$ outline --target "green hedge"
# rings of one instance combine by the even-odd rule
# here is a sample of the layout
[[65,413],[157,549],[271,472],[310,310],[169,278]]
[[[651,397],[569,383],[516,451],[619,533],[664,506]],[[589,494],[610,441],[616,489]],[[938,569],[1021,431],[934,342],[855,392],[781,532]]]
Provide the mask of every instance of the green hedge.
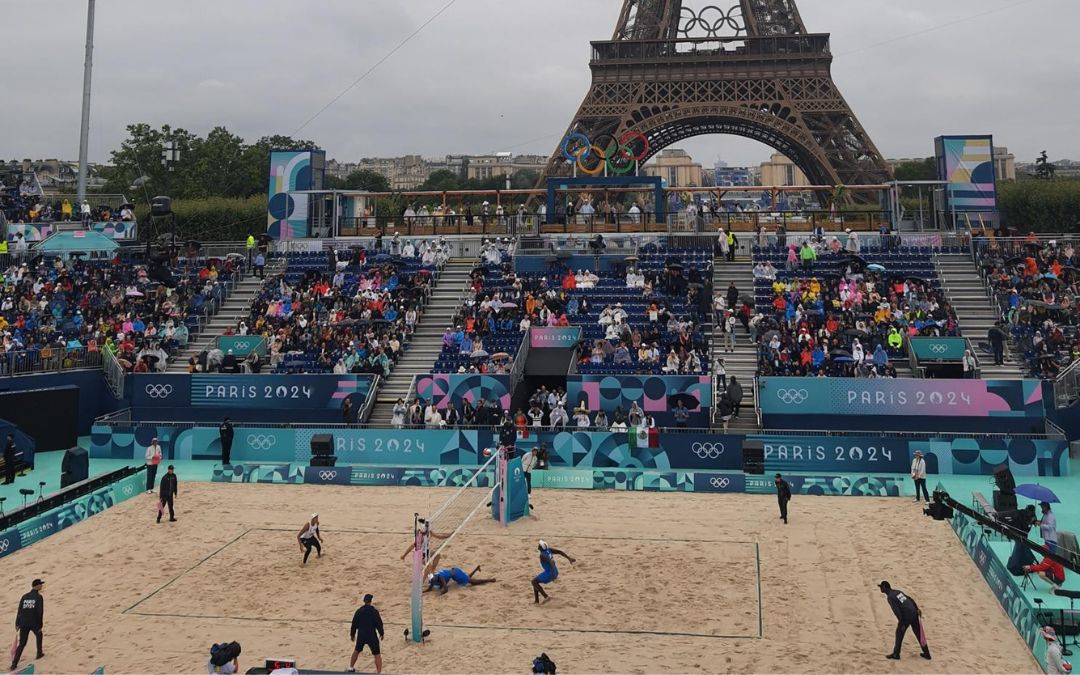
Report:
[[[176,217],[178,235],[185,239],[196,239],[202,241],[237,241],[245,239],[249,233],[256,234],[266,231],[267,215],[267,198],[262,195],[243,199],[237,199],[214,197],[202,200],[174,200],[171,206]],[[145,204],[136,208],[136,216],[139,221],[145,222],[149,215],[149,209]]]
[[1080,180],[1065,179],[1053,181],[1028,180],[998,184],[999,210],[1004,224],[1011,228],[1016,228],[1022,232],[1080,232]]

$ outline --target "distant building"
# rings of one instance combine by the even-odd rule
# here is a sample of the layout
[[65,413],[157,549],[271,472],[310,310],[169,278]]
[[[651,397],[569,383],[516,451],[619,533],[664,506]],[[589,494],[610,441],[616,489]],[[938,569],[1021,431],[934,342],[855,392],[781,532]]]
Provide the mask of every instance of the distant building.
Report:
[[499,177],[511,176],[519,171],[526,170],[541,173],[546,166],[547,158],[536,155],[523,155],[515,156],[510,153],[497,153],[493,155],[468,156],[465,171],[466,178],[478,180],[486,180]]
[[726,165],[722,166],[718,164],[714,170],[714,185],[717,187],[733,187],[752,186],[754,183],[754,172],[752,168],[748,167],[730,167]]
[[659,177],[665,179],[669,187],[701,187],[704,183],[704,174],[702,164],[694,162],[690,155],[686,151],[679,149],[667,149],[660,152],[652,161],[641,168],[641,175]]
[[759,168],[759,184],[763,186],[788,186],[803,187],[811,185],[804,173],[786,156],[780,153],[774,153],[768,162],[762,163]]
[[1015,156],[1009,152],[1007,147],[1001,146],[999,147],[994,147],[993,155],[996,179],[1000,181],[1016,181],[1016,167]]

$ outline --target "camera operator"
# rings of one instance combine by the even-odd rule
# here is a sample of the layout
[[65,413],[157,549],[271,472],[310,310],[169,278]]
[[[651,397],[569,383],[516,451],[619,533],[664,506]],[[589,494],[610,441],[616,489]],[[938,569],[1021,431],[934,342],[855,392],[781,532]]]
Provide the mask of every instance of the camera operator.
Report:
[[1042,561],[1036,565],[1025,565],[1022,569],[1028,574],[1035,573],[1050,585],[1052,591],[1057,589],[1065,582],[1065,571],[1062,565],[1048,557],[1044,557]]

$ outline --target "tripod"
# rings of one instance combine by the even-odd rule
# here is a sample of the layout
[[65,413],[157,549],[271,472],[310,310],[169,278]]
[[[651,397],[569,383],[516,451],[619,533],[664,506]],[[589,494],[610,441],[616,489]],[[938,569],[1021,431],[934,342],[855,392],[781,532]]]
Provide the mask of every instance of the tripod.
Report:
[[1059,589],[1053,592],[1059,596],[1068,597],[1070,602],[1070,614],[1073,624],[1073,628],[1066,632],[1065,614],[1063,609],[1059,610],[1060,614],[1061,628],[1062,632],[1066,633],[1065,638],[1061,643],[1063,656],[1069,656],[1074,653],[1069,648],[1068,633],[1073,633],[1071,646],[1077,646],[1078,644],[1075,633],[1076,619],[1074,603],[1076,598],[1080,592]]
[[39,481],[39,485],[37,502],[42,502],[44,499],[43,493],[43,489],[46,484],[46,481]]
[[1023,579],[1021,583],[1021,589],[1029,589],[1034,590],[1035,588],[1034,584],[1031,578],[1031,573],[1026,573],[1023,575]]

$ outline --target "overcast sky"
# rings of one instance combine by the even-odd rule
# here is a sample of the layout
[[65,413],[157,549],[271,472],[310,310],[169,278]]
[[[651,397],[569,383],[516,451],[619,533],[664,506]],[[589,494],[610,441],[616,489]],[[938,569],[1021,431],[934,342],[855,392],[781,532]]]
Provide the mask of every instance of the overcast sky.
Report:
[[[249,140],[275,133],[314,139],[333,157],[345,161],[367,156],[471,154],[501,151],[550,154],[590,85],[588,41],[611,39],[621,0],[459,0],[357,86],[301,130],[306,121],[448,2],[443,0],[98,0],[90,148],[91,161],[107,161],[129,122],[168,123],[201,134],[220,124]],[[1080,3],[1076,0],[798,0],[801,13],[810,32],[832,32],[835,81],[885,157],[931,156],[934,136],[943,133],[990,133],[1025,162],[1045,147],[1053,158],[1080,158]],[[0,158],[77,158],[86,0],[0,0],[0,41],[7,55],[0,120]],[[707,166],[719,158],[735,165],[762,162],[771,150],[752,141],[729,136],[705,136],[680,144]],[[734,4],[734,0],[686,0],[686,5]]]

